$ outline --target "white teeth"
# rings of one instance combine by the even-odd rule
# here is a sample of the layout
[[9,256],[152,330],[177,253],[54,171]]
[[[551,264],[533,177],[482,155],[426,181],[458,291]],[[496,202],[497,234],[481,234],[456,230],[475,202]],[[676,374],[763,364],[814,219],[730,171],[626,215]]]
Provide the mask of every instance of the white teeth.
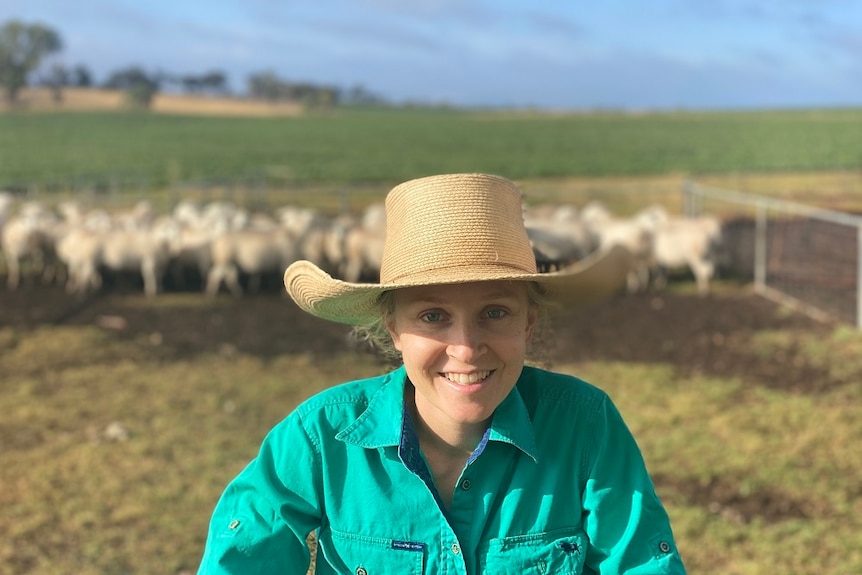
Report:
[[449,380],[455,383],[462,384],[471,384],[483,380],[489,376],[491,372],[489,371],[481,371],[468,374],[462,373],[445,373],[444,376]]

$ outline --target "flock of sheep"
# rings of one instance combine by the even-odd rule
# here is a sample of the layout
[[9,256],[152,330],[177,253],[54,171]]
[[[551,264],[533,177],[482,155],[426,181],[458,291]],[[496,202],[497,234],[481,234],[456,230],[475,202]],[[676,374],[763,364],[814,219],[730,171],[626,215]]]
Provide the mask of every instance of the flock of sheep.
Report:
[[[380,264],[385,228],[383,204],[374,204],[361,213],[330,217],[312,209],[286,206],[264,213],[249,212],[228,202],[197,203],[182,200],[167,214],[158,214],[146,200],[127,210],[111,213],[102,209],[85,210],[76,202],[62,202],[52,208],[35,201],[20,201],[9,193],[0,192],[0,240],[6,264],[8,290],[22,285],[22,270],[45,281],[62,282],[69,293],[85,294],[98,292],[107,273],[133,273],[143,280],[144,292],[151,297],[163,291],[166,278],[181,287],[188,271],[200,279],[203,291],[212,297],[224,290],[236,296],[259,289],[261,278],[271,273],[280,276],[289,264],[298,259],[310,259],[336,277],[349,281],[375,281]],[[715,271],[717,251],[721,244],[721,223],[713,217],[687,218],[672,216],[660,206],[649,207],[630,217],[616,217],[600,203],[592,202],[580,209],[570,205],[525,206],[524,218],[540,270],[549,271],[574,262],[595,251],[623,244],[634,256],[635,264],[629,273],[627,289],[631,292],[663,287],[668,269],[689,268],[701,293],[706,293]]]

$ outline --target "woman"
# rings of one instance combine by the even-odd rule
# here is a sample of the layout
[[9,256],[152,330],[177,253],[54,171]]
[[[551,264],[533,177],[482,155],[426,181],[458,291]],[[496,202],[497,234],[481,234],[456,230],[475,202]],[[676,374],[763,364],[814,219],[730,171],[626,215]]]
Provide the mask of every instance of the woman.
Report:
[[516,574],[599,573],[685,573],[664,508],[655,493],[637,445],[607,394],[577,378],[525,366],[528,347],[542,308],[549,304],[584,303],[611,293],[624,282],[629,256],[621,249],[595,256],[559,273],[539,274],[523,222],[520,191],[502,177],[478,174],[454,174],[412,180],[394,188],[386,198],[387,235],[379,284],[355,284],[335,280],[308,261],[293,263],[285,273],[286,290],[303,310],[324,319],[358,326],[388,342],[404,363],[384,376],[338,385],[306,400],[268,434],[256,459],[228,486],[215,509],[200,574],[247,574],[304,573],[309,565],[306,534],[316,531],[319,547],[316,572],[363,575],[412,573]]

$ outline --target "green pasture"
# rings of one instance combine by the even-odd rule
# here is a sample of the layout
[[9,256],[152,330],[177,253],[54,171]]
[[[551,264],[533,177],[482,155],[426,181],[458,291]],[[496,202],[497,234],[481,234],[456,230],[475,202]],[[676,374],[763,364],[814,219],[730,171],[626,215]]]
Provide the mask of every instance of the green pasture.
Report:
[[862,166],[862,110],[851,109],[782,111],[554,114],[407,109],[377,110],[340,109],[330,113],[270,118],[193,117],[145,113],[0,113],[0,187],[148,187],[157,188],[181,182],[226,181],[263,185],[268,183],[351,182],[394,182],[435,173],[474,171],[499,173],[517,180],[566,177],[680,174],[699,176],[710,174],[796,171],[857,170]]

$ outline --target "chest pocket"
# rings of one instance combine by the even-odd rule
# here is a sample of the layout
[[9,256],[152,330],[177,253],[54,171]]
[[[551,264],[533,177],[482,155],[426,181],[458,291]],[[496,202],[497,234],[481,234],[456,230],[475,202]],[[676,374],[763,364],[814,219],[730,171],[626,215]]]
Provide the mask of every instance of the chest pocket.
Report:
[[568,528],[537,534],[495,539],[489,541],[480,547],[479,554],[480,572],[498,575],[579,575],[583,573],[587,542],[587,538],[581,528]]
[[373,537],[322,529],[319,535],[319,541],[325,560],[330,566],[317,565],[317,573],[329,573],[328,568],[332,569],[332,573],[351,575],[422,575],[425,551],[424,544],[393,539]]

